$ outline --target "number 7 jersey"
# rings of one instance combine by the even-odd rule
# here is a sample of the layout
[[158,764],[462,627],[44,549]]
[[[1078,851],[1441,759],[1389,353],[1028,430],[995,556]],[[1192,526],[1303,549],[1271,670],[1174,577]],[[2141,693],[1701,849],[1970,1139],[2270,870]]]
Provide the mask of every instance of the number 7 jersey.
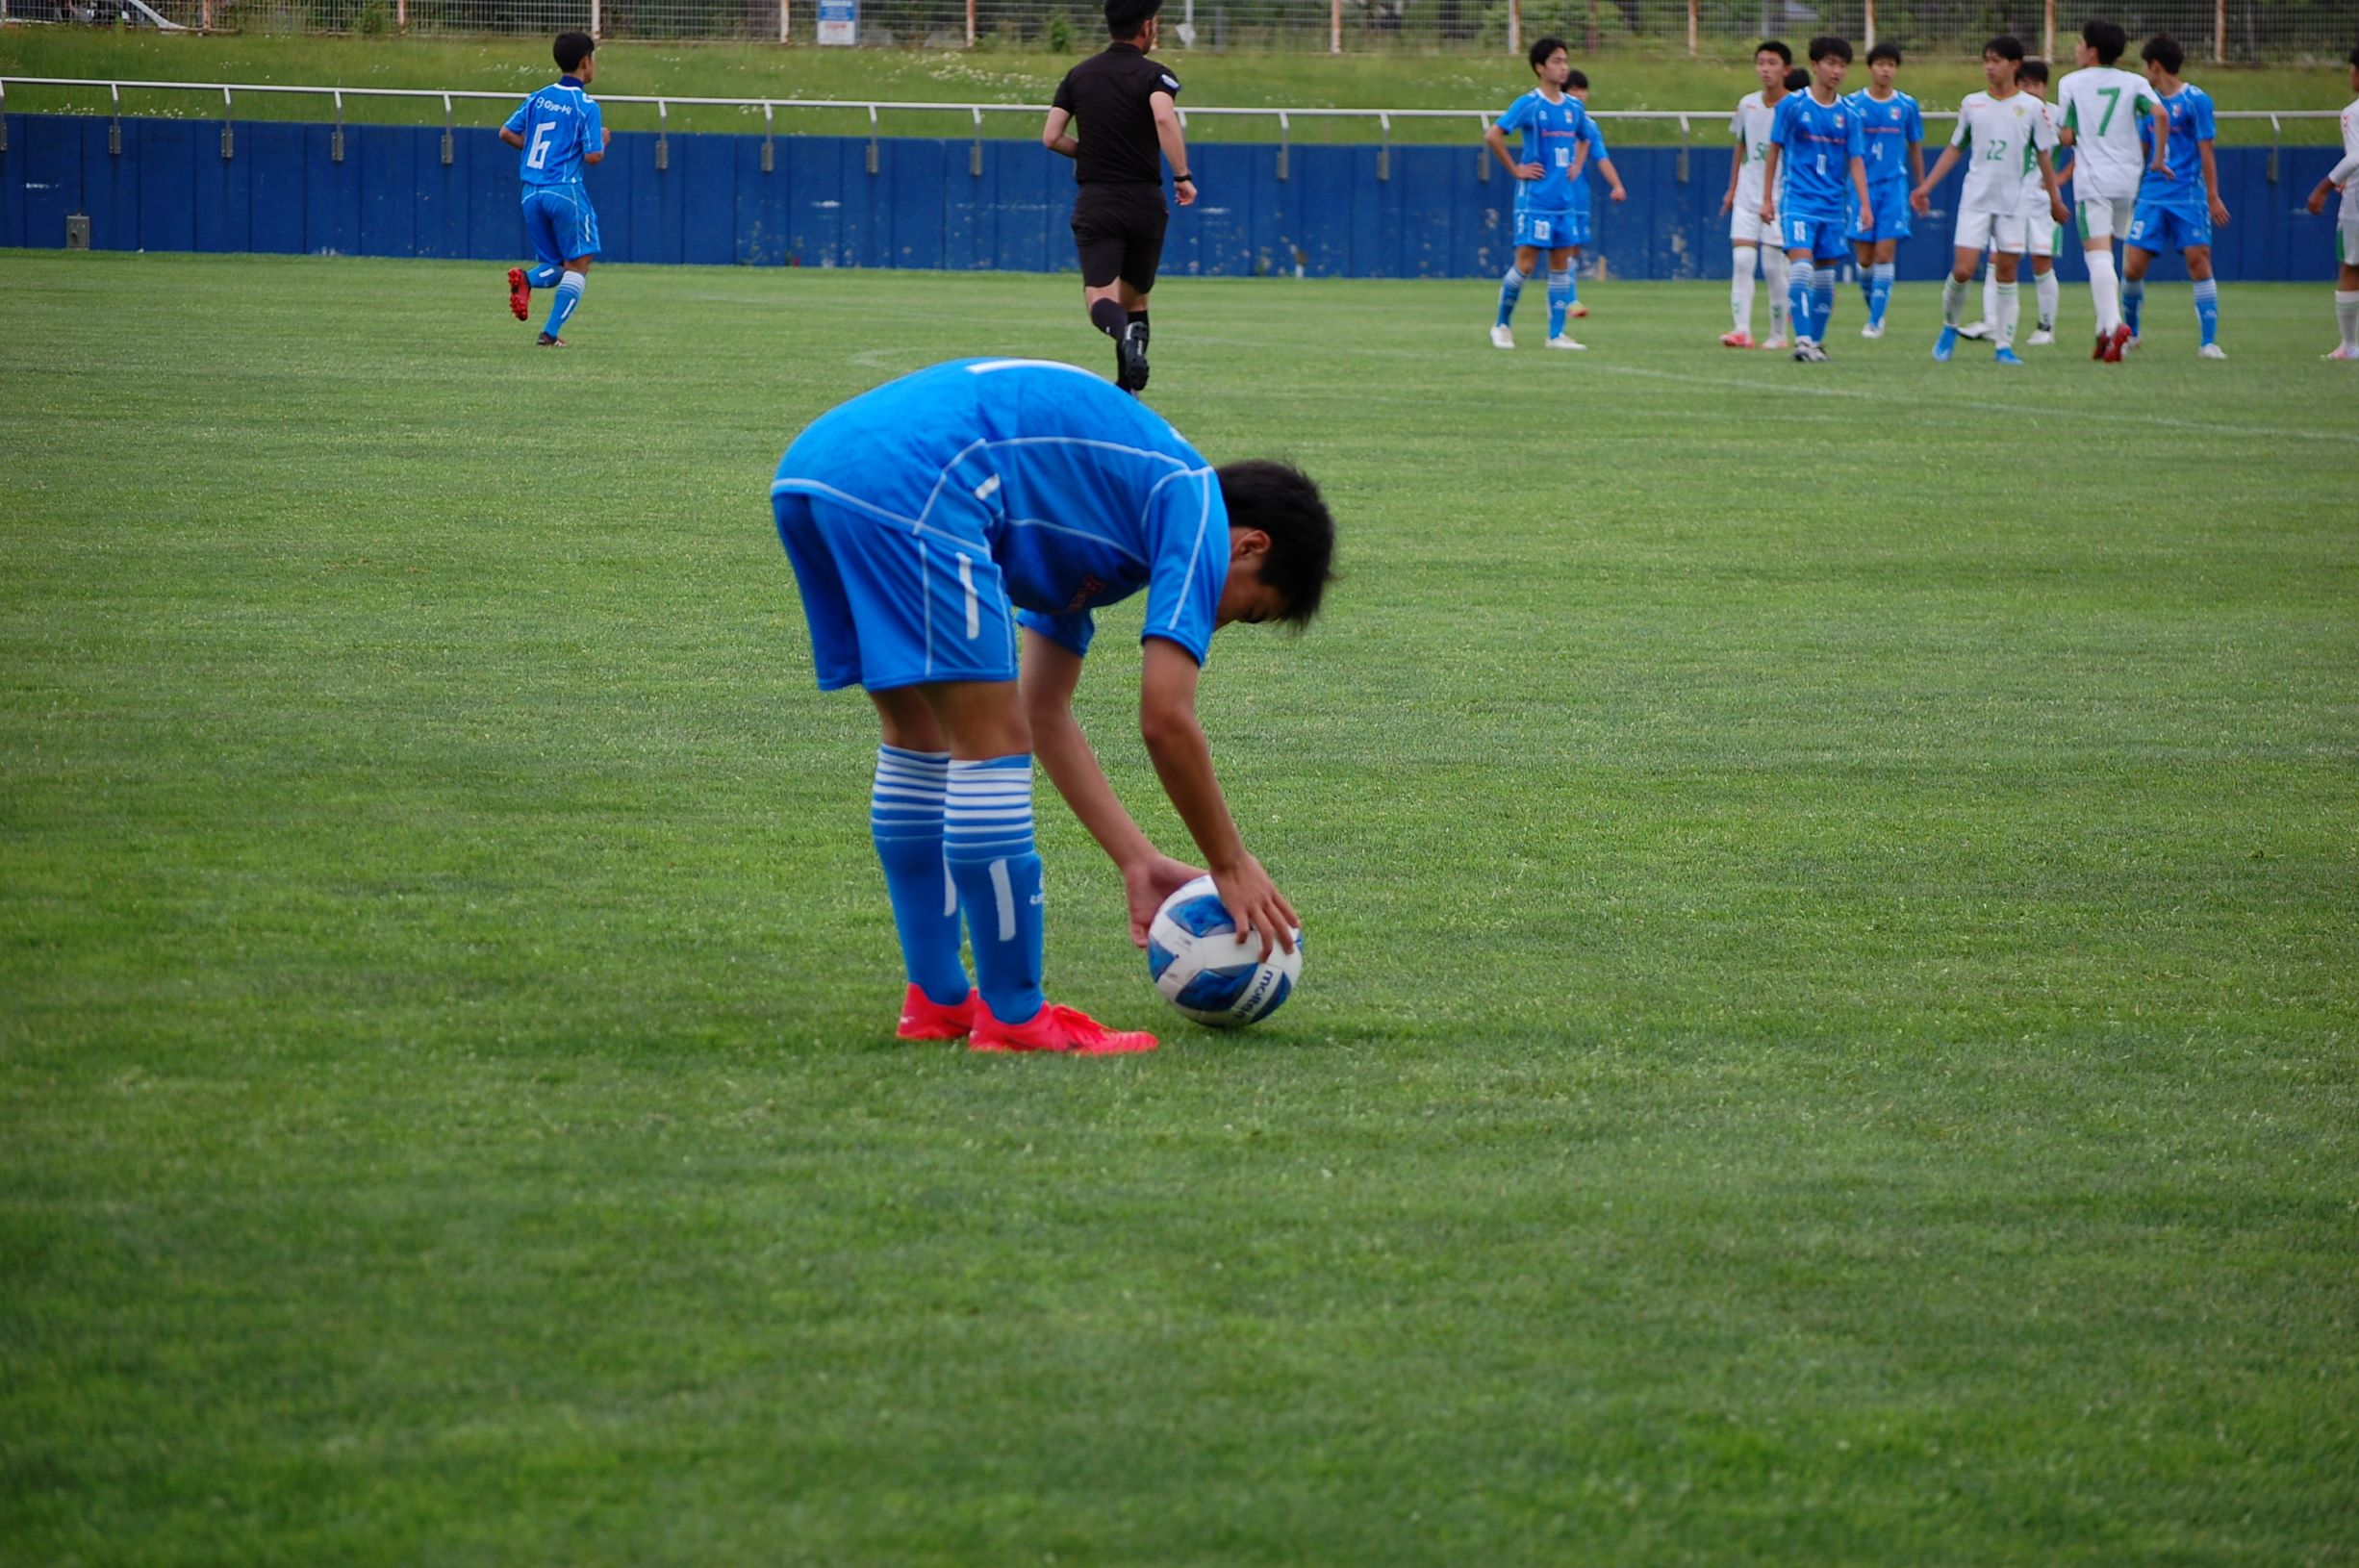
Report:
[[2099,66],[2077,70],[2061,79],[2055,107],[2059,124],[2073,133],[2074,193],[2077,200],[2129,200],[2137,195],[2145,160],[2139,128],[2160,103],[2146,79],[2119,68]]

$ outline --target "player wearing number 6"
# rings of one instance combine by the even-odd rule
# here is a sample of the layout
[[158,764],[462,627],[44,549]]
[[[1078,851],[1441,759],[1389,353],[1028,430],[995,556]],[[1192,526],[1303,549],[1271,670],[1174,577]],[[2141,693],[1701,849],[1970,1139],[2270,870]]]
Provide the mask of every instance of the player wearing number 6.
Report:
[[538,263],[531,270],[513,266],[508,273],[511,311],[520,321],[529,316],[531,288],[558,285],[548,318],[537,341],[541,346],[564,346],[560,333],[580,303],[590,265],[600,248],[596,217],[583,185],[583,167],[603,160],[610,133],[603,127],[601,110],[585,90],[595,74],[595,41],[584,32],[558,34],[551,51],[562,74],[559,82],[535,92],[511,115],[498,134],[504,142],[522,151],[523,218]]
[[2139,129],[2142,117],[2152,117],[2154,171],[2169,168],[2169,119],[2147,80],[2115,65],[2127,42],[2123,28],[2108,20],[2089,21],[2075,46],[2076,70],[2062,79],[2056,100],[2061,142],[2073,150],[2072,179],[2080,232],[2097,322],[2093,358],[2118,363],[2130,333],[2121,318],[2119,281],[2113,249],[2116,239],[2127,234],[2145,159]]

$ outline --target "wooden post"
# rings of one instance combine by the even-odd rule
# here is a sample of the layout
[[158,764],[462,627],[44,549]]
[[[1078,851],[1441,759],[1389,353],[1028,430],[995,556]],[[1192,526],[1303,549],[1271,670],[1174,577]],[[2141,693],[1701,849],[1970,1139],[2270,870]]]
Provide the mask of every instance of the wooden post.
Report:
[[2215,63],[2224,63],[2227,58],[2226,49],[2227,28],[2227,0],[2215,0],[2215,27],[2213,60]]
[[1331,0],[1331,54],[1342,54],[1342,0]]
[[1687,0],[1687,43],[1688,55],[1692,58],[1699,53],[1698,0]]
[[977,44],[977,0],[966,0],[965,16],[965,46],[972,50]]
[[395,22],[397,31],[404,33],[408,31],[407,0],[395,0]]
[[1872,49],[1876,41],[1875,7],[1874,0],[1864,0],[1864,46],[1868,49]]
[[1522,54],[1520,0],[1509,0],[1508,26],[1508,46],[1510,56],[1518,56]]
[[1593,56],[1597,53],[1598,46],[1597,24],[1597,0],[1588,0],[1585,38],[1585,53]]
[[779,0],[778,11],[778,41],[782,44],[788,43],[791,36],[789,0]]
[[2057,70],[2056,42],[2056,0],[2046,0],[2044,8],[2043,36],[2043,57],[2050,63],[2051,70]]
[[590,12],[589,32],[594,40],[599,39],[602,33],[602,16],[601,0],[590,0]]

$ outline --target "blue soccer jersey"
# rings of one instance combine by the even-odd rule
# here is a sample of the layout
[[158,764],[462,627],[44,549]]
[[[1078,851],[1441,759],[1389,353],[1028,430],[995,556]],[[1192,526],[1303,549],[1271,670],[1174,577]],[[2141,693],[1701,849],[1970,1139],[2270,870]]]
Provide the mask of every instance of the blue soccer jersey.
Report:
[[1570,212],[1576,201],[1570,169],[1590,120],[1583,104],[1568,93],[1553,104],[1535,89],[1514,101],[1495,123],[1504,136],[1522,132],[1521,153],[1516,162],[1540,164],[1545,172],[1538,180],[1518,181],[1516,195],[1517,210]]
[[1910,146],[1924,139],[1923,118],[1917,102],[1909,94],[1898,92],[1880,103],[1864,89],[1846,99],[1860,123],[1864,150],[1863,154],[1872,205],[1882,210],[1886,191],[1897,189],[1904,203],[1911,182],[1908,155]]
[[570,75],[529,96],[507,120],[504,128],[523,138],[520,175],[527,187],[571,186],[582,182],[585,155],[603,150],[602,114],[598,105],[588,95],[579,80]]
[[1839,97],[1832,104],[1818,104],[1811,90],[1788,94],[1778,105],[1770,140],[1782,148],[1780,169],[1785,185],[1783,216],[1824,221],[1842,221],[1846,215],[1845,190],[1850,188],[1849,159],[1865,157],[1860,115],[1847,99]]
[[[1228,516],[1215,471],[1161,417],[1102,378],[1074,367],[1041,360],[953,361],[899,378],[829,412],[802,432],[780,462],[772,493],[812,622],[822,686],[884,686],[948,678],[1005,678],[1012,673],[1012,620],[1082,655],[1095,634],[1092,611],[1146,591],[1144,637],[1169,639],[1202,664],[1207,653],[1230,559]],[[796,533],[806,520],[789,510],[806,500],[822,512],[830,564]]]
[[1590,181],[1587,171],[1596,168],[1610,157],[1599,122],[1592,116],[1585,119],[1581,138],[1587,145],[1587,158],[1583,176],[1570,182],[1573,210],[1577,215],[1585,218],[1590,211]]
[[[2137,203],[2208,213],[2208,198],[2202,179],[2200,143],[2212,140],[2215,135],[2214,108],[2210,96],[2194,85],[2183,85],[2177,92],[2160,100],[2170,123],[2167,152],[2168,173],[2147,169],[2140,186]],[[2141,114],[2138,121],[2142,146],[2150,165],[2153,150],[2152,118]]]

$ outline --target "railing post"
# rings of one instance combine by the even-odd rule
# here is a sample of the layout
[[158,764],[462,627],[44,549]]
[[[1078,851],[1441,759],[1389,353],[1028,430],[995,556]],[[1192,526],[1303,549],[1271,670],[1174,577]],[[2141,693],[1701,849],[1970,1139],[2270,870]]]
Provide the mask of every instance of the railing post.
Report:
[[1379,111],[1381,139],[1377,176],[1380,182],[1388,182],[1390,169],[1389,122],[1388,113]]
[[121,156],[120,107],[120,85],[111,82],[110,89],[113,107],[109,137],[109,151],[111,156]]
[[982,139],[983,134],[983,115],[979,106],[972,109],[975,130],[970,155],[970,173],[972,178],[981,178],[983,163]]
[[1488,114],[1478,113],[1478,122],[1484,136],[1479,142],[1478,183],[1488,183],[1491,178],[1491,167],[1494,161],[1487,144],[1487,135],[1490,128]]
[[1678,116],[1682,140],[1676,164],[1676,183],[1683,185],[1689,183],[1690,164],[1691,129],[1688,114],[1683,114]]
[[343,111],[342,90],[338,89],[334,93],[335,121],[331,139],[331,162],[341,164],[345,160]]
[[220,156],[225,162],[235,157],[232,95],[229,86],[223,86],[224,116],[220,140]]
[[874,177],[879,173],[879,152],[877,140],[877,106],[872,102],[866,106],[870,124],[870,135],[866,151],[866,173]]
[[774,171],[774,152],[773,137],[774,129],[774,106],[765,100],[763,107],[765,117],[765,130],[761,153],[760,165],[761,172],[766,175]]
[[5,97],[5,80],[0,78],[0,154],[4,154],[8,148],[6,123]]
[[444,93],[443,100],[445,115],[445,123],[441,144],[441,164],[444,166],[450,166],[454,162],[454,114],[449,93]]
[[1282,182],[1289,179],[1289,149],[1290,124],[1287,113],[1281,110],[1277,113],[1281,131],[1281,143],[1277,153],[1276,178]]
[[659,98],[657,105],[659,115],[659,129],[655,151],[654,167],[660,172],[669,170],[668,133],[668,104]]

